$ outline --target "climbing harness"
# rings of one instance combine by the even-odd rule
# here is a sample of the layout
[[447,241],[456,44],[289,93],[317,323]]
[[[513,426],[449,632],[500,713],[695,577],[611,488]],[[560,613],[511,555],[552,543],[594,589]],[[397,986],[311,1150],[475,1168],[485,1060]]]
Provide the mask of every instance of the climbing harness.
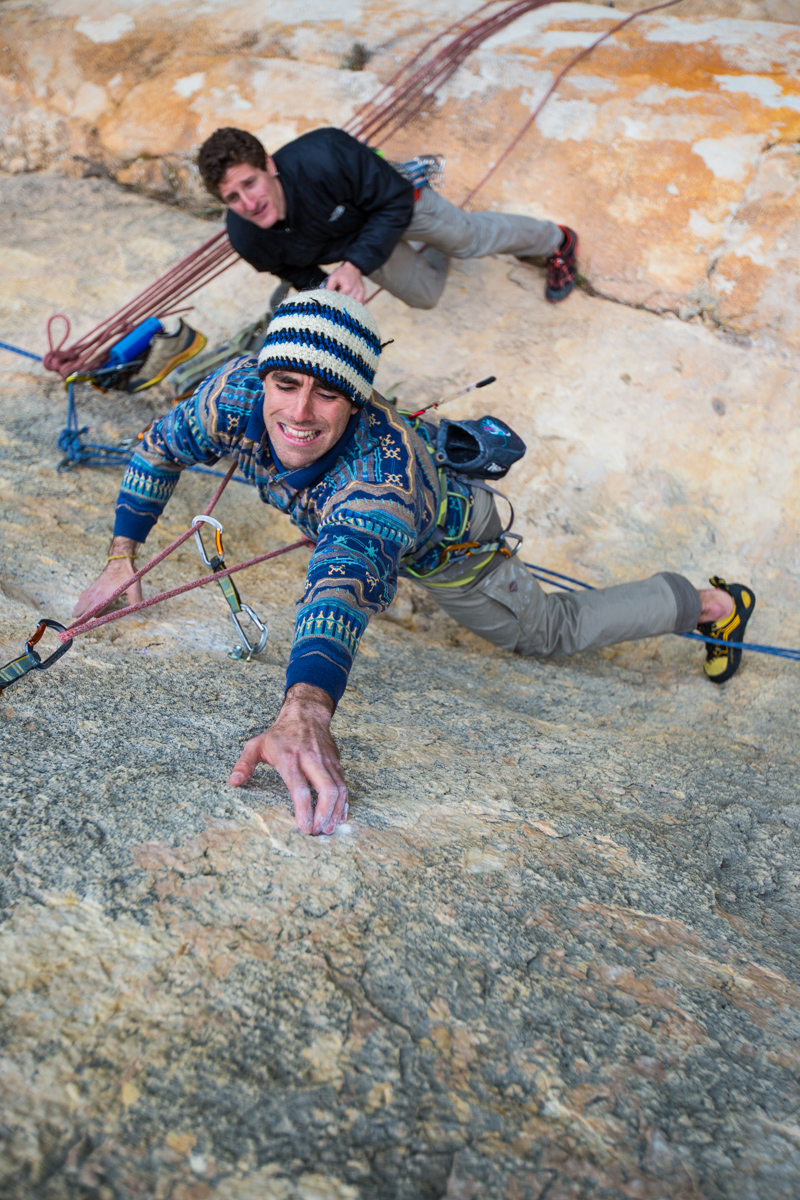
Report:
[[[223,576],[218,579],[220,588],[229,607],[229,615],[240,644],[230,653],[229,657],[249,661],[263,651],[268,641],[268,630],[250,606],[242,603],[237,588],[230,576]],[[224,554],[222,539],[223,527],[214,517],[204,514],[195,517],[192,523],[196,545],[202,561],[213,573],[225,570]],[[215,544],[217,553],[209,560],[202,539],[201,524],[209,524],[215,531]],[[242,614],[246,615],[258,632],[258,641],[251,643],[242,627],[241,618]]]
[[[429,587],[446,588],[462,587],[474,581],[494,554],[499,553],[509,558],[516,555],[522,543],[522,537],[511,530],[514,520],[514,508],[508,497],[479,478],[444,470],[440,466],[437,471],[440,498],[436,521],[431,533],[423,545],[402,559],[401,564],[404,573]],[[497,538],[485,541],[470,540],[462,541],[468,521],[470,508],[467,497],[458,492],[451,492],[448,487],[448,479],[463,483],[472,488],[486,491],[506,501],[509,505],[510,515],[507,526]],[[441,580],[435,579],[448,567],[471,556],[477,559],[473,566],[453,580]],[[462,510],[460,527],[456,533],[448,532],[447,521],[450,499],[460,502]],[[418,565],[438,546],[438,562],[431,568],[423,569]],[[429,444],[430,435],[426,429],[419,429],[427,423],[415,421],[414,425]],[[514,538],[517,544],[512,551],[506,543],[507,538]],[[447,538],[455,539],[444,544]]]

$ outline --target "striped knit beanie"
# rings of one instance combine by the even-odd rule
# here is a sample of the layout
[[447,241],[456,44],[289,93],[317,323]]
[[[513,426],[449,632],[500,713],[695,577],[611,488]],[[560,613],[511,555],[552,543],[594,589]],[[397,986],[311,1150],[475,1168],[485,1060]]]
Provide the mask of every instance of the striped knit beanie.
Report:
[[324,288],[306,291],[278,306],[269,325],[263,347],[257,360],[261,379],[271,370],[285,370],[311,375],[340,391],[356,404],[364,406],[370,398],[380,351],[380,337],[376,322],[367,308],[350,297]]

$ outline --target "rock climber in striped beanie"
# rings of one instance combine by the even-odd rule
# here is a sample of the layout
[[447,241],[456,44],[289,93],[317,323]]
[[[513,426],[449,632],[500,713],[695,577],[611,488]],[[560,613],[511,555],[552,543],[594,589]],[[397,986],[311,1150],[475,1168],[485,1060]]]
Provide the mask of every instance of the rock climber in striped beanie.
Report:
[[[482,482],[515,444],[518,458],[525,448],[513,432],[495,418],[435,426],[404,416],[372,389],[381,349],[379,331],[370,310],[346,295],[321,288],[300,294],[277,308],[259,356],[242,356],[224,365],[146,432],[123,477],[106,569],[78,600],[75,616],[107,598],[132,574],[132,559],[165,508],[184,467],[232,456],[264,502],[286,513],[315,546],[309,562],[304,593],[299,602],[282,706],[272,726],[246,744],[229,780],[243,785],[262,761],[276,767],[289,788],[299,828],[306,833],[330,833],[348,814],[347,788],[330,724],[368,621],[392,603],[400,573],[415,580],[456,620],[495,645],[525,655],[565,654],[631,639],[699,628],[722,640],[740,641],[756,600],[750,588],[716,579],[702,592],[680,575],[665,571],[639,582],[573,594],[545,594],[508,545],[492,492]],[[723,682],[737,670],[742,651],[709,645],[705,668],[712,682]],[[139,583],[127,590],[130,604],[142,599]]]

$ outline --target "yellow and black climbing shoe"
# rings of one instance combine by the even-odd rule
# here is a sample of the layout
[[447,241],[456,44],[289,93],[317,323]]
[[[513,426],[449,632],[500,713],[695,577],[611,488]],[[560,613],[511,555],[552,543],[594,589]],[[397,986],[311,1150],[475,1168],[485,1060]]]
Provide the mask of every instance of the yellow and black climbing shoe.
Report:
[[125,382],[124,390],[131,393],[145,390],[160,382],[173,370],[199,353],[207,345],[205,336],[193,329],[181,319],[175,332],[156,334],[151,341],[146,358],[134,375]]
[[[747,623],[755,607],[756,599],[752,589],[740,584],[728,584],[724,579],[714,576],[709,581],[712,587],[727,592],[734,600],[734,609],[731,614],[714,622],[697,625],[701,634],[728,642],[742,642]],[[742,651],[738,647],[708,643],[704,671],[712,682],[720,684],[731,678],[740,666]]]

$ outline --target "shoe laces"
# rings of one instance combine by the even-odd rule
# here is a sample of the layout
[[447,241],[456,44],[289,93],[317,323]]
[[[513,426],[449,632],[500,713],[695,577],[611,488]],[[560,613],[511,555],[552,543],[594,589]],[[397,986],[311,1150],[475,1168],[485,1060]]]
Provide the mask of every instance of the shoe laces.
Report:
[[729,652],[729,647],[715,644],[707,643],[706,646],[706,661],[712,661],[722,657],[726,657]]

